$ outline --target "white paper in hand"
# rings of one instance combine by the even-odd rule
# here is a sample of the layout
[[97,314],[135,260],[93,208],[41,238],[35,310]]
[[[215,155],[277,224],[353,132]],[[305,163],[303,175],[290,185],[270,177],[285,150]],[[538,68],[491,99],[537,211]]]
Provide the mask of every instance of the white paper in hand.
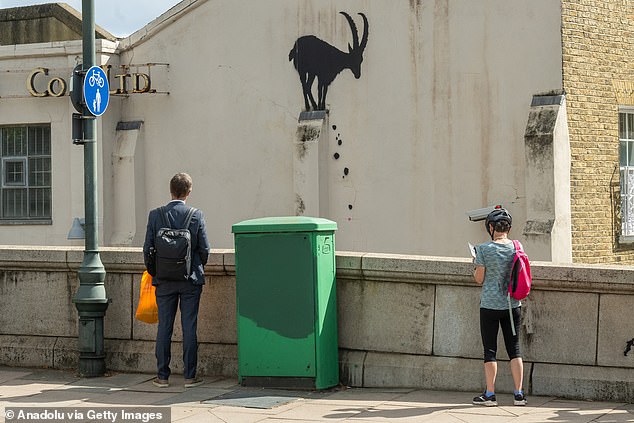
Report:
[[474,259],[476,258],[476,253],[475,246],[468,242],[468,246],[471,254]]

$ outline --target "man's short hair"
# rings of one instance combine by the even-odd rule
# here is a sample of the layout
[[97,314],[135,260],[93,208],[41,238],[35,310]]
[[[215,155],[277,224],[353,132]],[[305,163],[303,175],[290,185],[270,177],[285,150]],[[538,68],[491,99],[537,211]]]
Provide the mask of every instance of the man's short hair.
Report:
[[192,179],[190,175],[186,173],[178,173],[173,176],[170,182],[170,191],[173,197],[178,198],[183,198],[188,196],[191,192],[193,184]]

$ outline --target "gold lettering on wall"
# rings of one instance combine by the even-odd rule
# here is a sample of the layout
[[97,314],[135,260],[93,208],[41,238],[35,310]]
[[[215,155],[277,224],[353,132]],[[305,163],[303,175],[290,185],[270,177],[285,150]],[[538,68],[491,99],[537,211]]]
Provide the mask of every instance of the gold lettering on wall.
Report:
[[35,68],[29,75],[26,81],[26,87],[29,92],[32,96],[39,97],[44,97],[48,96],[59,97],[63,96],[66,92],[66,83],[63,79],[58,77],[50,79],[47,86],[47,90],[43,92],[38,92],[35,86],[35,78],[40,74],[48,75],[49,69],[47,68]]
[[119,87],[115,89],[110,91],[111,94],[127,94],[127,89],[126,78],[130,76],[130,74],[126,73],[122,73],[124,74],[116,74],[115,77],[119,79]]
[[[48,93],[54,97],[59,97],[63,96],[66,92],[66,82],[61,78],[58,77],[51,79],[48,84]],[[55,91],[55,88],[56,82],[59,87],[59,91]]]
[[38,74],[43,73],[44,75],[48,75],[48,69],[39,67],[35,69],[31,72],[27,78],[26,83],[26,87],[28,91],[32,96],[39,97],[43,97],[48,96],[48,91],[43,92],[41,93],[36,90],[34,82],[35,78]]
[[[141,65],[122,65],[118,66],[113,69],[113,65],[104,65],[100,67],[105,71],[111,87],[110,95],[123,95],[149,93],[157,93],[157,90],[152,88],[151,68],[155,66],[169,66],[168,64],[162,63],[149,63]],[[28,76],[26,80],[26,87],[29,93],[35,97],[45,97],[49,96],[58,97],[64,96],[67,92],[67,81],[60,77],[55,77],[39,84],[41,90],[44,83],[48,84],[46,91],[38,91],[36,87],[36,78],[42,74],[47,77],[49,73],[49,68],[39,67],[34,69]],[[147,73],[143,72],[139,72],[139,68],[147,69]],[[169,92],[159,92],[162,94],[169,94]],[[131,72],[131,67],[136,72]]]
[[[154,92],[157,90],[151,89],[151,81],[149,75],[142,73],[134,73],[134,78],[133,93],[139,93]],[[140,82],[141,78],[143,81],[143,85],[141,88]]]
[[[110,90],[110,94],[115,95],[126,95],[130,93],[128,89],[128,79],[132,77],[132,93],[154,93],[157,91],[151,87],[151,78],[149,74],[137,72],[130,74],[130,66],[124,65],[119,65],[121,73],[114,74],[114,79],[118,79],[118,84],[111,84],[113,87],[117,85],[119,86]],[[111,79],[111,65],[107,65],[105,70],[110,81]],[[148,73],[152,64],[147,64]]]

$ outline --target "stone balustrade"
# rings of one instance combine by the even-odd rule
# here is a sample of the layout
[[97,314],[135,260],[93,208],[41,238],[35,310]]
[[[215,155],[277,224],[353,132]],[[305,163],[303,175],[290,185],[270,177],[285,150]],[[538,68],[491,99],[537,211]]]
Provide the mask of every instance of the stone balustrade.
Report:
[[[337,252],[337,291],[341,382],[351,386],[378,387],[412,387],[478,392],[483,388],[482,353],[479,329],[479,288],[472,280],[471,259]],[[534,285],[530,298],[523,305],[522,345],[525,362],[525,386],[530,394],[601,400],[633,401],[634,396],[634,350],[625,356],[626,342],[634,338],[634,266],[560,265],[536,261],[532,265]],[[76,368],[78,364],[77,328],[78,318],[72,298],[78,287],[77,270],[83,258],[82,248],[2,246],[0,250],[0,365],[60,368]],[[138,248],[102,248],[101,258],[107,272],[105,284],[108,297],[112,299],[105,316],[106,363],[109,370],[153,373],[155,369],[154,342],[156,326],[134,320],[143,265],[142,251]],[[208,277],[201,302],[199,322],[199,368],[202,374],[237,376],[237,347],[235,297],[235,259],[233,250],[213,250],[206,270]],[[512,391],[512,382],[500,334],[498,391]],[[179,341],[173,347],[173,370],[182,371]],[[182,338],[178,322],[173,339]]]

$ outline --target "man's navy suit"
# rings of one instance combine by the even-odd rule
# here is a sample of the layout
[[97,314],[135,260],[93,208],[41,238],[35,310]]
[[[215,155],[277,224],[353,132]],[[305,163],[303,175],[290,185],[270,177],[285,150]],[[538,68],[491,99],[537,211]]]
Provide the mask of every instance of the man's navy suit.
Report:
[[[184,373],[185,379],[194,379],[196,375],[197,363],[197,321],[200,298],[205,281],[204,274],[204,266],[207,262],[210,247],[206,232],[204,217],[201,211],[197,210],[193,215],[189,228],[191,235],[191,272],[188,281],[168,281],[154,278],[153,283],[156,287],[156,294],[159,319],[156,344],[156,350],[158,378],[167,381],[171,373],[169,365],[171,360],[171,341],[176,313],[180,302],[181,320],[183,335],[183,351]],[[145,240],[143,249],[146,268],[153,274],[153,266],[151,252],[155,246],[154,241],[158,230],[165,226],[159,208],[152,210],[149,214]],[[175,229],[183,228],[189,207],[182,200],[173,200],[164,207],[171,227]]]

